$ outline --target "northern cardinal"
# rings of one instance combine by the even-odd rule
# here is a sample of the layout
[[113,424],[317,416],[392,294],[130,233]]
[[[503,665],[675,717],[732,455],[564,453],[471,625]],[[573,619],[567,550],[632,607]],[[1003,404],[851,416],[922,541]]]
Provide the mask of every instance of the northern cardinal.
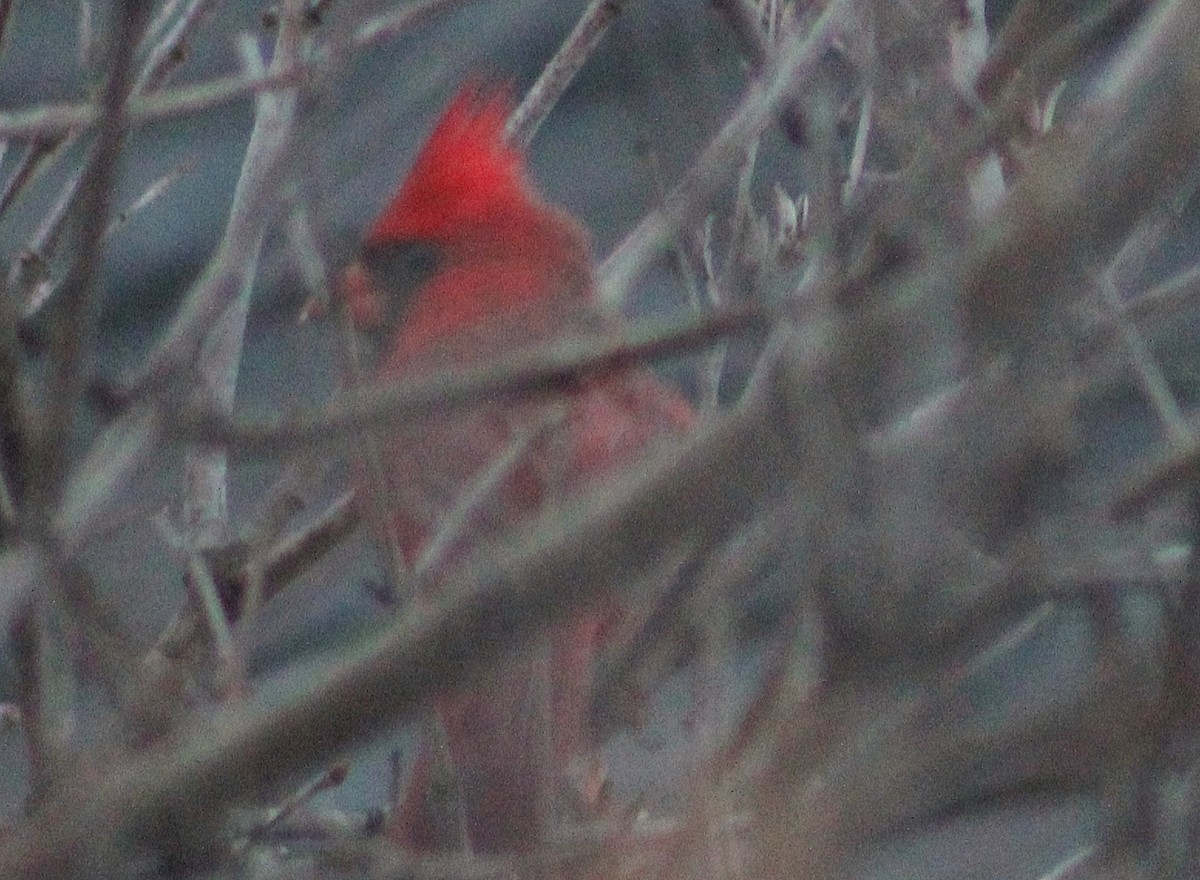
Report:
[[[366,235],[358,257],[341,275],[340,293],[354,326],[380,341],[375,377],[386,380],[482,362],[532,344],[614,327],[595,301],[588,235],[567,213],[546,203],[527,180],[524,154],[504,141],[504,125],[511,106],[506,95],[470,84],[456,95],[417,156],[409,175]],[[485,552],[488,542],[523,519],[569,499],[583,487],[632,464],[653,442],[687,431],[695,419],[691,406],[643,368],[585,381],[550,403],[496,403],[407,425],[387,437],[383,452],[388,522],[409,565],[417,565],[433,542],[454,559]],[[555,790],[570,788],[571,771],[589,749],[588,699],[591,671],[603,632],[617,609],[601,609],[556,628],[540,645],[517,646],[466,690],[436,702],[450,764],[457,777],[467,844],[478,852],[522,851],[535,846]],[[425,739],[390,831],[397,840],[418,851],[445,849],[459,839],[437,797],[436,742]],[[437,590],[436,575],[422,589]],[[443,531],[453,519],[452,538]]]

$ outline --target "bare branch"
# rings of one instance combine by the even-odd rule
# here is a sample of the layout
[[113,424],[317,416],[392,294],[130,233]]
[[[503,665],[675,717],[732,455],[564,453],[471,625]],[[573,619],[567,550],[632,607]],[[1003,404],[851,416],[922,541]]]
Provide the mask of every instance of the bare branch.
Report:
[[592,0],[573,30],[540,75],[521,103],[513,112],[506,126],[506,138],[515,145],[525,146],[532,140],[541,124],[604,36],[612,22],[622,13],[629,0]]
[[86,774],[63,788],[32,821],[0,840],[0,875],[63,877],[112,835],[155,847],[155,830],[167,815],[184,827],[222,804],[269,791],[309,773],[392,720],[409,713],[509,645],[529,637],[544,624],[585,607],[638,578],[636,572],[654,561],[648,547],[667,547],[683,539],[710,547],[761,503],[763,490],[781,491],[805,468],[793,431],[802,429],[808,414],[814,364],[788,344],[780,361],[764,374],[742,408],[698,434],[694,441],[617,489],[609,488],[567,517],[558,511],[537,522],[524,538],[491,559],[484,570],[464,570],[451,578],[441,596],[414,608],[367,648],[330,659],[321,681],[274,708],[234,707],[196,719],[182,740]]
[[[319,55],[313,60],[259,76],[240,73],[216,77],[205,82],[138,95],[128,102],[125,115],[127,124],[135,127],[149,122],[197,113],[238,99],[299,86],[311,77],[316,67],[363,47],[405,35],[438,13],[453,6],[479,0],[425,0],[380,17],[362,26],[349,41],[329,55]],[[101,117],[92,104],[52,104],[40,107],[0,114],[0,140],[19,139],[37,139],[50,141],[95,125]],[[173,61],[176,54],[168,52],[167,59]]]
[[110,34],[110,70],[102,102],[102,121],[71,210],[74,226],[72,263],[67,274],[64,299],[51,322],[51,369],[46,406],[35,425],[27,477],[31,493],[31,508],[35,516],[48,524],[60,492],[62,476],[67,472],[68,447],[90,377],[98,311],[94,288],[101,259],[101,246],[108,219],[113,188],[126,129],[123,108],[133,84],[132,53],[145,22],[148,4],[127,2],[117,4],[116,23]]
[[162,35],[151,49],[149,55],[140,72],[133,91],[134,94],[145,94],[157,90],[163,83],[173,68],[177,66],[186,55],[186,42],[213,6],[214,0],[191,0],[189,6],[180,14],[173,27]]
[[631,285],[673,242],[680,229],[696,219],[711,203],[731,170],[738,167],[740,157],[759,134],[787,96],[800,89],[806,80],[814,74],[820,57],[836,34],[850,5],[849,0],[832,0],[808,34],[793,41],[781,40],[782,52],[760,80],[756,80],[732,115],[671,192],[662,206],[648,214],[602,264],[600,270],[600,299],[610,306],[621,304]]
[[257,418],[226,418],[218,413],[192,410],[179,413],[172,419],[171,432],[179,439],[223,443],[247,451],[269,451],[328,441],[340,433],[462,407],[503,396],[556,395],[586,379],[624,370],[636,365],[705,348],[717,340],[744,333],[762,332],[770,328],[773,320],[769,310],[745,309],[715,312],[699,320],[662,329],[631,327],[614,341],[571,341],[510,357],[480,367],[445,371],[426,379],[396,385],[365,388],[342,397],[321,410]]
[[[230,412],[235,396],[247,318],[261,243],[272,215],[265,203],[270,193],[266,182],[277,175],[289,144],[297,96],[295,90],[260,96],[254,127],[244,158],[226,233],[218,252],[238,261],[226,267],[213,267],[214,275],[228,277],[230,286],[238,288],[201,343],[197,366],[200,380],[198,395],[204,406],[219,412]],[[185,457],[185,520],[195,541],[213,526],[227,527],[226,484],[227,458],[223,448],[202,446],[189,449]],[[270,67],[273,72],[294,66],[302,61],[306,0],[287,0]],[[189,295],[198,300],[206,295],[204,288],[197,288]],[[220,283],[212,285],[208,290],[221,289]]]

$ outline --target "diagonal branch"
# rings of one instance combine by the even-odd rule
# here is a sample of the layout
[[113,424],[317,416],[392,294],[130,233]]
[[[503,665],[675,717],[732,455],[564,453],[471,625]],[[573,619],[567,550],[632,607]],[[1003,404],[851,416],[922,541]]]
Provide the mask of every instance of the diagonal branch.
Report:
[[244,451],[267,452],[330,441],[336,435],[404,419],[416,419],[432,413],[470,406],[499,397],[522,397],[559,394],[584,380],[625,370],[637,365],[700,350],[731,336],[760,333],[770,329],[776,319],[768,309],[748,308],[723,310],[687,324],[644,328],[633,327],[616,340],[570,340],[548,347],[522,352],[480,367],[440,371],[428,378],[398,384],[368,387],[343,396],[320,409],[257,417],[231,417],[209,410],[186,410],[178,413],[170,429],[180,439],[224,443]]
[[551,109],[557,102],[605,34],[612,23],[622,12],[630,0],[592,0],[574,29],[545,68],[508,121],[506,128],[506,139],[518,146],[527,146]]
[[61,480],[67,469],[68,447],[91,374],[98,309],[95,287],[101,261],[102,245],[126,129],[124,105],[133,85],[133,50],[149,7],[136,1],[117,4],[118,19],[112,30],[110,71],[101,106],[101,125],[69,210],[74,227],[73,254],[61,303],[51,320],[50,376],[46,396],[47,404],[35,427],[27,476],[34,514],[47,523],[61,490]]
[[195,719],[181,739],[89,773],[63,788],[29,824],[0,840],[0,876],[66,876],[119,839],[153,849],[165,845],[170,828],[190,828],[225,805],[260,797],[302,777],[416,709],[431,696],[460,684],[468,674],[550,623],[608,597],[656,563],[656,549],[686,541],[713,547],[773,494],[786,490],[811,464],[801,437],[807,414],[820,408],[822,351],[790,338],[768,370],[760,375],[742,407],[703,430],[686,447],[624,483],[593,493],[577,507],[545,516],[520,540],[501,547],[483,568],[460,569],[447,580],[447,589],[384,630],[372,643],[328,657],[324,674],[314,685],[269,708],[243,704]]
[[786,99],[814,75],[821,57],[841,27],[844,18],[853,4],[846,0],[832,0],[804,38],[780,44],[787,47],[752,85],[737,109],[658,208],[647,215],[600,267],[600,299],[613,307],[624,300],[632,283],[662,254],[671,246],[680,230],[696,220],[712,203],[721,190],[731,170],[741,166],[741,157],[758,136]]

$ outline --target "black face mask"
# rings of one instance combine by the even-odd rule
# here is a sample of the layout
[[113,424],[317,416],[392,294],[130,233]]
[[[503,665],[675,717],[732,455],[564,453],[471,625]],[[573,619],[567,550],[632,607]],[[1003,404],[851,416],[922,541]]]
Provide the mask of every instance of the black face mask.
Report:
[[442,259],[437,247],[421,241],[367,243],[360,253],[359,261],[379,295],[384,312],[381,320],[372,327],[362,329],[361,336],[377,356],[386,340],[393,339],[418,289],[437,272]]

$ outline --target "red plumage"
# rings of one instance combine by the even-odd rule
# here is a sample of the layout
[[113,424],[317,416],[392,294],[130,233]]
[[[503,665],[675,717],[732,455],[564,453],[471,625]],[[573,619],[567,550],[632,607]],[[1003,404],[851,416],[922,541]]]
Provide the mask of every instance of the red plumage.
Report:
[[454,242],[466,227],[482,224],[491,225],[514,207],[520,212],[529,200],[530,190],[524,178],[523,156],[504,141],[504,129],[510,104],[502,92],[484,96],[475,86],[467,86],[452,100],[418,154],[405,181],[367,234],[367,241],[418,238]]
[[[377,368],[380,377],[412,377],[425,372],[482,363],[508,351],[566,337],[615,329],[595,303],[590,254],[585,232],[568,214],[546,203],[526,179],[524,155],[503,140],[508,98],[469,86],[455,97],[418,154],[409,175],[366,236],[361,258],[343,273],[342,293],[356,324],[387,336]],[[452,512],[459,524],[445,551],[452,559],[487,552],[488,542],[531,515],[568,501],[586,486],[633,464],[654,442],[687,431],[694,419],[690,406],[643,369],[583,383],[560,400],[522,403],[500,402],[407,425],[389,437],[385,453],[386,491],[395,536],[410,564],[419,560]],[[437,701],[450,756],[458,776],[470,845],[481,851],[521,850],[533,845],[541,828],[545,804],[564,788],[572,766],[590,747],[586,707],[592,666],[611,608],[570,622],[549,634],[542,644],[518,647],[465,692]],[[424,744],[405,799],[392,823],[394,836],[418,849],[437,849],[455,838],[432,795],[432,746]],[[497,477],[494,463],[507,454],[511,459]],[[465,515],[462,498],[473,492],[474,501]],[[487,474],[488,492],[477,491]]]

